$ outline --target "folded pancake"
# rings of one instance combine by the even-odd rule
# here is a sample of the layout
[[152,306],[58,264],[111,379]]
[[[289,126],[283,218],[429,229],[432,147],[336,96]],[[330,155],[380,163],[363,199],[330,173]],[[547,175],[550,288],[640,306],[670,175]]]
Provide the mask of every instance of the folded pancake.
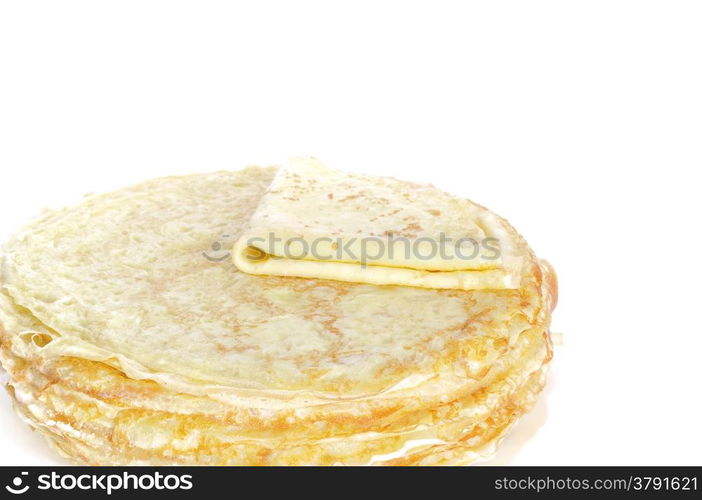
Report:
[[312,157],[291,160],[279,170],[249,222],[248,228],[234,245],[233,258],[237,267],[246,273],[328,279],[379,285],[400,285],[440,289],[495,289],[518,288],[523,260],[512,235],[497,216],[470,201],[449,195],[431,186],[419,185],[393,179],[345,173],[328,168]]
[[332,280],[252,275],[235,268],[226,244],[239,239],[275,176],[275,169],[250,168],[245,170],[158,179],[105,195],[91,197],[78,206],[44,213],[6,243],[0,269],[0,361],[8,374],[8,389],[20,416],[72,461],[91,464],[442,464],[467,463],[488,452],[523,413],[529,410],[542,386],[551,355],[548,327],[556,295],[555,278],[549,266],[535,257],[523,239],[505,222],[498,219],[522,259],[518,289],[466,290],[373,285]]

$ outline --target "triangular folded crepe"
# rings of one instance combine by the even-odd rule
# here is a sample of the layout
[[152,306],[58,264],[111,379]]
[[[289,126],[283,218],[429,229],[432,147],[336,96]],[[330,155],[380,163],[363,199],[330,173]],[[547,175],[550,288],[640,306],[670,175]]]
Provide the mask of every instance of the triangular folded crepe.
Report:
[[345,173],[328,168],[314,158],[297,158],[281,167],[252,217],[248,228],[235,244],[233,250],[234,264],[246,273],[326,279],[381,285],[398,285],[447,289],[502,289],[519,287],[522,261],[510,239],[517,237],[506,222],[481,206],[445,193],[430,185],[419,185],[394,179]]

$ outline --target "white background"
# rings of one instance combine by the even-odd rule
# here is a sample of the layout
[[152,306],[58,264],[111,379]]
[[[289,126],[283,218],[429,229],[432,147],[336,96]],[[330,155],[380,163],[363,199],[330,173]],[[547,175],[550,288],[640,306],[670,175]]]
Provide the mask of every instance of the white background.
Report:
[[[563,334],[548,389],[535,411],[524,420],[490,463],[533,464],[699,464],[702,444],[700,391],[702,354],[700,199],[702,156],[702,3],[673,1],[363,2],[294,2],[6,1],[0,4],[0,231],[3,238],[44,206],[75,202],[86,192],[111,190],[149,177],[281,162],[290,155],[315,155],[333,167],[429,182],[472,199],[507,217],[560,274],[561,298],[552,329]],[[7,394],[0,395],[0,464],[64,464],[12,414]]]

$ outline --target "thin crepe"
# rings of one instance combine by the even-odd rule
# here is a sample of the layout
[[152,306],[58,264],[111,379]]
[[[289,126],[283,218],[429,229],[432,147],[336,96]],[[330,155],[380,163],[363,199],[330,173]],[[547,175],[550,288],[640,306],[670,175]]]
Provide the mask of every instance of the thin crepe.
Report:
[[275,169],[253,169],[157,179],[109,194],[91,197],[77,206],[45,213],[8,241],[0,262],[0,362],[8,372],[7,388],[20,415],[63,453],[79,463],[110,465],[182,464],[219,465],[466,463],[489,451],[521,414],[528,411],[540,389],[552,352],[547,328],[556,298],[555,276],[547,265],[539,261],[515,231],[506,225],[524,262],[519,290],[440,290],[251,275],[237,271],[220,242],[236,239],[243,231],[274,176]]
[[432,186],[415,184],[388,178],[350,174],[328,168],[314,158],[296,158],[280,168],[249,222],[248,228],[235,244],[232,252],[234,263],[240,270],[252,274],[317,278],[378,285],[399,285],[439,289],[514,289],[519,287],[523,261],[507,224],[492,212],[470,201],[449,195]]

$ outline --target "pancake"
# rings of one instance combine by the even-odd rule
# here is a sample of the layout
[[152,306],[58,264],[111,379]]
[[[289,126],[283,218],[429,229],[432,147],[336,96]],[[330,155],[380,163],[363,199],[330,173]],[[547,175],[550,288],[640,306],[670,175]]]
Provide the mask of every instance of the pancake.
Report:
[[350,174],[330,169],[314,158],[299,158],[291,160],[279,170],[252,217],[245,233],[234,246],[233,259],[238,268],[248,273],[330,279],[360,283],[472,290],[518,288],[522,263],[514,237],[494,214],[470,201],[452,196],[431,186],[419,185],[388,178]]
[[548,327],[556,298],[555,276],[548,265],[536,258],[524,240],[502,218],[492,216],[520,263],[517,288],[467,290],[371,284],[332,279],[257,275],[236,268],[228,249],[248,233],[276,175],[276,169],[252,167],[244,170],[157,179],[112,193],[92,197],[74,207],[44,213],[7,242],[3,251],[0,302],[0,360],[8,373],[8,388],[20,416],[46,436],[56,449],[80,464],[394,464],[467,463],[489,451],[519,417],[530,408],[542,387],[551,355]]

